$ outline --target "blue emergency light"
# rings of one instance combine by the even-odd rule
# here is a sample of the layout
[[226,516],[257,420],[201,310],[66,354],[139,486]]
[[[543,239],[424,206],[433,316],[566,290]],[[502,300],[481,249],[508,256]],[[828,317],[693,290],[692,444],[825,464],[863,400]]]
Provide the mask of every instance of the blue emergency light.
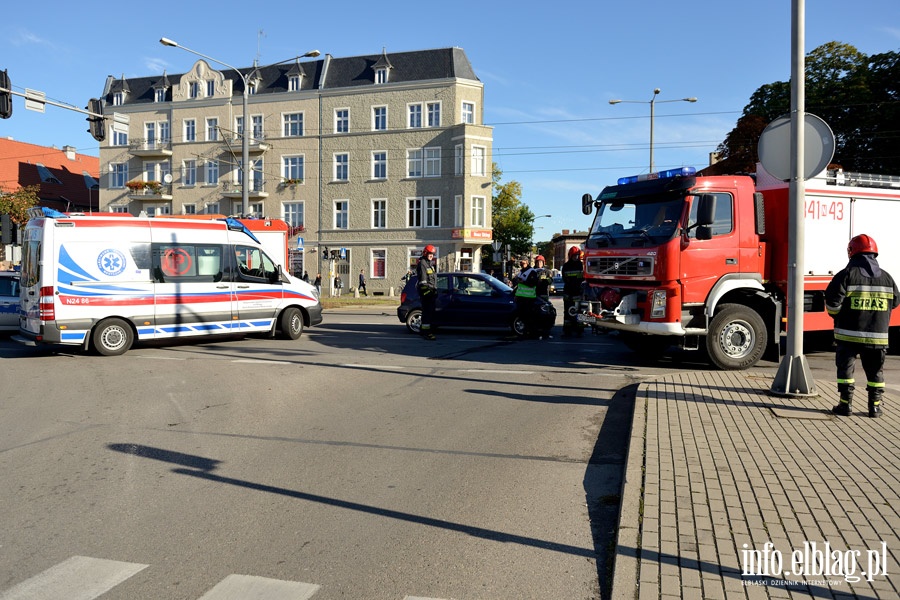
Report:
[[659,172],[620,178],[617,181],[617,185],[624,185],[643,181],[695,176],[697,170],[693,167],[680,167],[682,168],[671,169]]

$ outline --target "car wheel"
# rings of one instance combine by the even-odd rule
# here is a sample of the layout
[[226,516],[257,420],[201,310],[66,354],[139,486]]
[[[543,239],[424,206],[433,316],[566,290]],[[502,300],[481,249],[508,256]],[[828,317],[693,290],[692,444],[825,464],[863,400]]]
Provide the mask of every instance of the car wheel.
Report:
[[115,356],[123,354],[131,347],[134,339],[134,335],[132,330],[128,323],[120,319],[113,318],[104,321],[97,325],[92,334],[92,338],[93,346],[100,355],[107,356]]
[[419,309],[415,309],[408,312],[406,319],[406,325],[409,331],[415,334],[419,334],[421,330],[422,311]]
[[751,368],[761,359],[766,348],[766,326],[759,314],[750,308],[735,304],[726,304],[721,306],[711,321],[706,341],[706,346],[711,362],[721,370],[737,370]]
[[510,327],[514,334],[520,337],[525,337],[527,330],[527,325],[525,321],[519,316],[515,316],[512,321]]
[[299,339],[303,333],[304,323],[302,314],[298,308],[294,307],[288,307],[282,314],[280,320],[280,328],[283,339],[295,340]]

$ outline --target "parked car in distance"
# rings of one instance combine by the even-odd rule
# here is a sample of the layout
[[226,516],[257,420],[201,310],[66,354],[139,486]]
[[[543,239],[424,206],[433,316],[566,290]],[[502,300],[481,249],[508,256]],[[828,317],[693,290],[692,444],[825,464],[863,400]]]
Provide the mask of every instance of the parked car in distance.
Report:
[[18,331],[19,327],[19,305],[20,273],[13,271],[0,271],[0,331]]
[[555,275],[552,279],[550,287],[550,295],[562,295],[564,286],[562,275]]
[[[437,274],[437,295],[434,327],[486,328],[506,328],[518,335],[525,335],[525,325],[515,313],[516,307],[512,288],[487,273],[452,272]],[[401,294],[401,303],[397,310],[398,319],[405,324],[410,332],[419,333],[421,324],[421,304],[417,288],[418,279],[414,276],[409,278]],[[541,328],[550,329],[555,321],[555,311],[546,315]]]

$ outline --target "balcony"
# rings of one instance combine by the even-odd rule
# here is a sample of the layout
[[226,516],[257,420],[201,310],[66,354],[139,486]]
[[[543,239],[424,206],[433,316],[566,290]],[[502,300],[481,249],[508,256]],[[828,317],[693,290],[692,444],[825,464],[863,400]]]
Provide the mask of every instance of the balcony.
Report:
[[125,184],[129,190],[128,195],[130,199],[145,201],[170,201],[173,199],[172,192],[172,186],[154,181],[132,181]]
[[[256,132],[248,141],[249,154],[258,154],[266,152],[270,147],[270,143],[265,141],[265,134],[262,132]],[[242,140],[240,134],[225,140],[228,149],[230,153],[239,154],[242,150]]]
[[[265,191],[265,180],[256,180],[251,183],[248,193],[249,199],[259,199],[268,197],[269,193]],[[242,199],[242,191],[240,183],[227,183],[223,185],[222,197],[226,198],[235,199]]]
[[129,151],[134,156],[151,158],[154,157],[171,157],[173,153],[170,140],[165,140],[161,141],[153,140],[138,139],[132,141],[129,145]]

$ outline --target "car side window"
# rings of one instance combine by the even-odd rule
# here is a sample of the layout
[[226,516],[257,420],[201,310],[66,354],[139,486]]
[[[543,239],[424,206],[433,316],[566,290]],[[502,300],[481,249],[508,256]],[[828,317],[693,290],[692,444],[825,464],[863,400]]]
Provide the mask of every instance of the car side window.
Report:
[[[714,222],[711,227],[713,237],[729,234],[733,231],[733,211],[732,196],[727,193],[715,193],[716,199],[716,208],[714,218]],[[695,197],[691,204],[691,208],[688,225],[690,238],[695,238],[696,234],[697,228],[692,226],[697,223],[697,209],[698,203]]]
[[450,293],[451,277],[447,276],[440,276],[440,274],[437,278],[437,291],[440,293]]

